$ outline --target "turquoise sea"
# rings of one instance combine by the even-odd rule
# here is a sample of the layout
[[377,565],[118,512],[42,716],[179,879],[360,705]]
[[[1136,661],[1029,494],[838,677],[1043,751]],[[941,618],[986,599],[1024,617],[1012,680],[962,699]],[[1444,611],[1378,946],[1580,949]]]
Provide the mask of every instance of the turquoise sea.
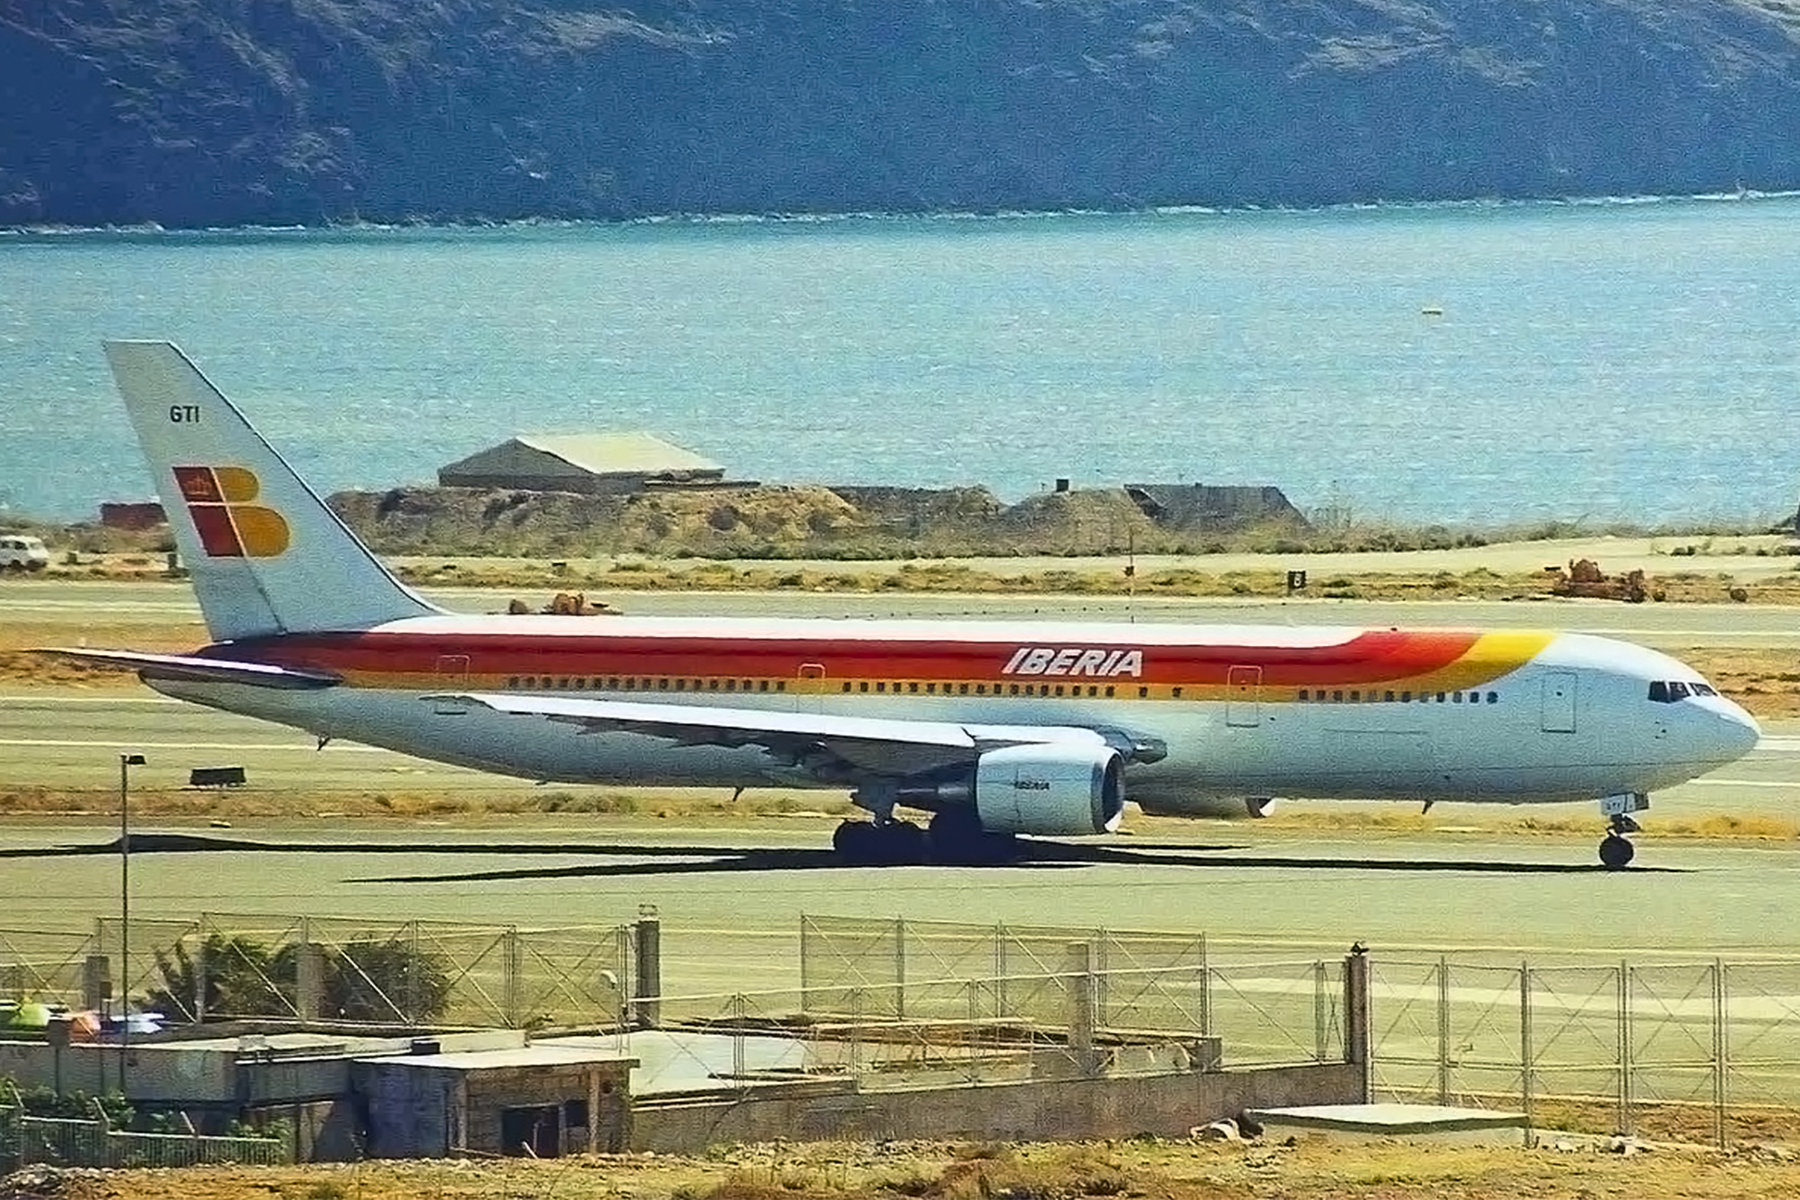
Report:
[[1172,480],[1279,484],[1302,508],[1347,507],[1358,517],[1491,525],[1554,518],[1603,522],[1761,521],[1792,513],[1800,486],[1800,198],[1349,209],[909,219],[683,221],[607,226],[162,233],[13,234],[0,239],[0,501],[34,516],[85,517],[101,499],[143,498],[150,489],[98,353],[103,336],[174,338],[322,490],[430,481],[437,466],[517,433],[648,428],[723,462],[737,476],[789,482],[984,483],[1013,499],[1069,476],[1077,486]]

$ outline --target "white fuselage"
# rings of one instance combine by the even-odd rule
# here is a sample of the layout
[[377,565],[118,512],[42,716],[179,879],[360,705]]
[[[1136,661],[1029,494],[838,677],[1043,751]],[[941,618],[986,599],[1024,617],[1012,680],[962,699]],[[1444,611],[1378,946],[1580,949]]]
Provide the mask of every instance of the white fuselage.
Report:
[[[603,622],[595,638],[718,635],[739,655],[773,638],[807,663],[773,688],[709,676],[635,677],[614,658],[609,673],[560,674],[537,659],[524,679],[483,666],[483,618],[434,618],[377,631],[400,639],[415,629],[430,637],[437,670],[386,681],[379,672],[352,672],[348,686],[287,692],[234,683],[151,681],[161,691],[203,704],[427,758],[537,780],[636,785],[806,786],[820,781],[751,747],[682,746],[657,737],[504,714],[443,696],[503,689],[677,704],[731,704],[737,708],[940,721],[1119,728],[1162,741],[1168,756],[1127,768],[1127,796],[1150,811],[1215,812],[1220,799],[1279,796],[1523,803],[1567,801],[1650,791],[1683,782],[1738,758],[1755,743],[1756,722],[1673,658],[1635,645],[1584,635],[1545,635],[1531,657],[1465,687],[1417,689],[1391,679],[1351,689],[1329,679],[1322,685],[1166,686],[1152,698],[1140,698],[1135,676],[1064,676],[1069,681],[974,695],[967,684],[896,681],[871,691],[866,655],[855,679],[832,665],[832,649],[877,638],[972,636],[1008,651],[997,661],[1018,662],[1015,647],[1043,641],[1111,646],[1136,639],[1150,658],[1227,638],[1234,654],[1265,678],[1295,645],[1315,656],[1336,631],[1246,635],[1245,628],[1074,626],[1057,628],[860,622]],[[526,618],[505,627],[509,655],[535,634],[566,636],[573,626],[553,618]],[[1650,698],[1658,681],[1681,681],[1689,694],[1670,702]],[[1120,655],[1092,651],[1095,671]],[[813,651],[806,638],[838,625]]]

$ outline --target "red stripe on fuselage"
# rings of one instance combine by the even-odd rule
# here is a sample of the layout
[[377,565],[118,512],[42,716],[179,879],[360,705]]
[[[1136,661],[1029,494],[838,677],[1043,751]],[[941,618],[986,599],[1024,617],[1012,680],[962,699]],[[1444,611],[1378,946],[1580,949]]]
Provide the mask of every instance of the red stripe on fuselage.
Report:
[[796,677],[805,666],[818,665],[829,678],[997,681],[1034,678],[1117,679],[1156,684],[1224,684],[1231,666],[1261,666],[1264,685],[1313,686],[1352,685],[1416,677],[1444,668],[1466,654],[1481,635],[1464,631],[1369,631],[1327,646],[1204,644],[1135,646],[1123,640],[1092,643],[1093,649],[1142,650],[1142,673],[1021,675],[1004,671],[1020,647],[1040,645],[1029,634],[978,641],[761,638],[741,634],[654,636],[596,632],[584,635],[501,633],[429,633],[381,632],[291,635],[238,643],[212,650],[216,655],[350,675],[416,675],[436,672],[441,658],[466,655],[469,674],[536,676]]

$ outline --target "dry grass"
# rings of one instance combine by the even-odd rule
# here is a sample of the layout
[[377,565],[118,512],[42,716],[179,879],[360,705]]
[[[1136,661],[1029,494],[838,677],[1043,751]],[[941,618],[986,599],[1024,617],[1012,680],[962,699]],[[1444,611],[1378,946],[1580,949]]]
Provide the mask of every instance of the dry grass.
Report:
[[1490,1200],[1528,1196],[1543,1200],[1622,1196],[1643,1200],[1781,1197],[1800,1193],[1800,1165],[1766,1153],[1665,1149],[1629,1158],[1586,1151],[1438,1147],[1392,1142],[1345,1146],[1307,1139],[1293,1146],[1205,1144],[1144,1138],[1115,1144],[1006,1145],[988,1157],[967,1158],[947,1143],[858,1143],[782,1144],[733,1148],[699,1159],[668,1155],[430,1163],[387,1162],[269,1169],[208,1167],[182,1171],[112,1172],[92,1194],[148,1200],[209,1200],[357,1198],[363,1200],[452,1200],[496,1196],[569,1200],[875,1200],[922,1196],[934,1200],[1080,1200],[1085,1197],[1154,1197],[1172,1200],[1248,1200],[1252,1198],[1405,1200],[1444,1197]]

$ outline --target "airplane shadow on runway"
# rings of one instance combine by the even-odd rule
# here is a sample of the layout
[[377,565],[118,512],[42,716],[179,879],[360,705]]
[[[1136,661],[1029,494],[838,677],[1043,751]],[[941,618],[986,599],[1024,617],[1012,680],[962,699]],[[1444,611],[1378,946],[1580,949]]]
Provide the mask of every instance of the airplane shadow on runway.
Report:
[[[881,870],[847,865],[828,849],[586,843],[469,844],[421,842],[334,843],[270,842],[181,834],[134,834],[129,844],[132,854],[191,853],[351,854],[616,857],[652,861],[599,862],[539,868],[517,867],[475,871],[373,876],[347,881],[360,883],[483,882],[513,880],[595,878],[805,870]],[[1466,859],[1387,859],[1246,854],[1244,846],[1144,842],[1130,848],[1024,839],[1018,860],[986,870],[1045,870],[1113,865],[1197,868],[1541,875],[1611,874],[1597,863],[1513,862]],[[120,846],[116,839],[105,843],[34,849],[0,850],[0,859],[118,855]],[[1630,874],[1681,874],[1685,868],[1642,866],[1630,868]]]

